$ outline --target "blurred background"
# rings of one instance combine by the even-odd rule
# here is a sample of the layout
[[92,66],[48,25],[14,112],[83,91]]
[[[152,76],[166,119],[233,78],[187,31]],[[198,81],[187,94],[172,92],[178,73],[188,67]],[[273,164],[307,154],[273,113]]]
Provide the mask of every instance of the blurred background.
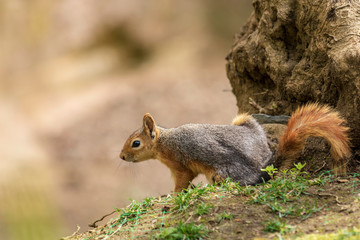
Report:
[[128,205],[131,199],[141,200],[145,197],[169,193],[174,186],[168,169],[155,160],[134,164],[121,161],[118,156],[127,136],[141,126],[143,113],[150,112],[160,126],[173,127],[187,123],[201,123],[228,124],[237,112],[236,103],[225,73],[225,58],[232,44],[233,36],[242,27],[252,10],[251,0],[145,1],[110,0],[106,1],[86,0],[9,0],[0,2],[0,207],[0,239],[55,239],[72,234],[79,224],[82,232],[88,229],[87,225],[113,210]]

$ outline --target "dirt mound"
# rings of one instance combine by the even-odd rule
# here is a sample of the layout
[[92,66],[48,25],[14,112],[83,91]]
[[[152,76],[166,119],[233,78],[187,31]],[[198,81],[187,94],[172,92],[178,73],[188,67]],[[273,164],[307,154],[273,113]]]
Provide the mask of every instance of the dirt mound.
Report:
[[360,5],[354,2],[332,1],[321,1],[313,5],[306,1],[291,1],[285,0],[277,1],[258,0],[253,3],[254,11],[247,23],[236,37],[232,48],[227,58],[227,74],[237,98],[237,103],[240,110],[254,112],[249,103],[249,96],[270,114],[290,114],[298,105],[308,102],[317,102],[326,103],[337,108],[347,120],[350,127],[354,153],[358,159],[360,143],[360,78],[359,66],[360,60],[359,30],[359,15]]

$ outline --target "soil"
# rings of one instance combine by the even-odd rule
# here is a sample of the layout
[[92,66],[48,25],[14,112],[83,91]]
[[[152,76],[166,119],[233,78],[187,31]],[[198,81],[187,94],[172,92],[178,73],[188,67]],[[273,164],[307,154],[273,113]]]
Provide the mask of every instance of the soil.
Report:
[[[214,205],[209,213],[204,215],[198,216],[194,214],[194,207],[190,207],[184,214],[169,216],[166,221],[161,213],[165,207],[167,212],[171,212],[172,204],[167,204],[164,208],[164,204],[154,204],[150,213],[138,219],[136,224],[127,224],[123,225],[119,232],[110,237],[105,229],[112,225],[115,226],[117,221],[116,214],[112,216],[116,219],[109,222],[104,226],[101,226],[89,232],[73,236],[65,239],[101,239],[106,236],[110,239],[150,239],[159,232],[159,224],[166,223],[163,225],[176,225],[180,218],[184,222],[192,222],[198,225],[203,224],[209,231],[207,239],[271,239],[279,237],[279,232],[273,233],[264,231],[265,223],[278,218],[278,214],[272,212],[269,206],[249,203],[251,197],[242,195],[235,195],[228,192],[221,193],[212,193],[201,199],[202,203]],[[346,179],[334,179],[323,186],[312,186],[305,193],[295,201],[305,204],[315,203],[321,210],[313,213],[309,216],[302,213],[298,216],[288,216],[282,218],[291,229],[288,233],[280,234],[283,239],[298,237],[306,239],[308,237],[313,239],[317,239],[313,234],[325,234],[336,233],[341,229],[349,230],[354,227],[359,227],[360,211],[360,177],[350,177]],[[219,221],[218,215],[225,212],[233,214],[233,218]],[[354,239],[360,238],[360,234],[358,231],[356,234]]]

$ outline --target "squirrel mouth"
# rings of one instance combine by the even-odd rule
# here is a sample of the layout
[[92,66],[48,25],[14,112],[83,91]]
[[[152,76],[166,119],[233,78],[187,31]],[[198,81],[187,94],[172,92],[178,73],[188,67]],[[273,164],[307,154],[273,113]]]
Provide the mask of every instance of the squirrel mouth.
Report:
[[123,160],[129,162],[137,162],[136,159],[135,159],[131,156],[126,156],[126,155],[122,153],[118,156]]

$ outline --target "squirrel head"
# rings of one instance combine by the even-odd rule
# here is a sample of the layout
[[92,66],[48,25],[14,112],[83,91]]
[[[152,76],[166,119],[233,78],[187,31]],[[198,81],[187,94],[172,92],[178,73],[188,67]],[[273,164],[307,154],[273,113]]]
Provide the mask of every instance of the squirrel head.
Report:
[[159,135],[159,131],[153,118],[149,113],[146,113],[143,118],[143,126],[132,134],[126,141],[120,154],[120,158],[126,161],[131,162],[138,162],[150,159],[154,157],[153,148],[157,140]]

